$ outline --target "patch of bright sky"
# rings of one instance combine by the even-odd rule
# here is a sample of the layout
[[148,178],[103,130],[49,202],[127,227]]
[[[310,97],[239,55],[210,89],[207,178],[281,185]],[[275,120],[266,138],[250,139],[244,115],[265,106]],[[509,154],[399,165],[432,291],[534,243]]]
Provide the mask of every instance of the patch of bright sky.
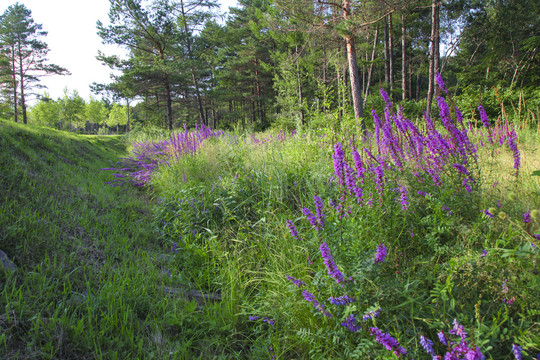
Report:
[[[109,0],[18,0],[19,4],[24,4],[32,13],[32,17],[36,23],[43,25],[43,30],[49,33],[43,40],[48,44],[50,50],[48,56],[49,62],[63,67],[69,70],[72,75],[66,76],[49,76],[41,78],[40,84],[48,88],[35,91],[41,95],[45,90],[53,100],[64,96],[64,88],[71,92],[76,91],[87,101],[91,96],[90,86],[93,82],[100,83],[110,83],[110,69],[99,62],[96,58],[99,50],[109,55],[122,53],[115,46],[102,44],[101,39],[97,34],[96,23],[100,19],[105,25],[108,21]],[[224,13],[230,7],[239,5],[236,0],[218,0]],[[4,12],[9,5],[0,7],[0,13]],[[32,105],[35,101],[35,96],[28,100]]]

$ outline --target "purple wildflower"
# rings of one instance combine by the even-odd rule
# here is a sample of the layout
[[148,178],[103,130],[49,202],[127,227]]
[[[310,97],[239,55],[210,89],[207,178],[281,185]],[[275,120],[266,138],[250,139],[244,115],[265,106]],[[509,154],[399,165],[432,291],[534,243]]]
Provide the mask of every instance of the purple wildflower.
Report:
[[517,360],[522,360],[522,347],[517,345],[518,344],[513,343],[512,346],[512,351],[516,359]]
[[327,300],[331,303],[335,305],[342,305],[342,306],[346,305],[351,304],[356,301],[356,299],[347,295],[342,295],[344,296],[336,297],[331,297]]
[[317,217],[322,228],[323,226],[323,224],[325,217],[324,207],[323,202],[321,198],[317,196],[315,196],[313,197],[315,205]]
[[271,326],[274,327],[275,325],[275,320],[272,319],[267,317],[251,316],[249,318],[250,321],[256,321],[260,320],[267,323]]
[[342,148],[342,144],[338,142],[334,146],[334,154],[332,155],[334,162],[334,171],[339,181],[340,185],[344,186],[345,182],[343,170],[344,162],[344,154]]
[[338,284],[344,281],[344,277],[342,273],[338,270],[337,266],[334,261],[327,243],[323,242],[320,245],[321,256],[323,257],[325,266],[326,266],[328,270],[328,274],[335,279]]
[[302,210],[303,214],[307,217],[310,222],[310,223],[316,230],[320,230],[318,221],[316,216],[312,213],[310,209],[306,208],[303,208]]
[[376,252],[375,259],[374,263],[380,263],[384,262],[385,258],[387,254],[387,250],[386,246],[382,243],[377,247]]
[[381,313],[381,309],[379,307],[378,309],[374,311],[370,311],[367,313],[363,315],[362,320],[365,321],[371,320],[371,319],[379,317],[380,313]]
[[441,74],[439,73],[437,73],[436,76],[436,80],[439,87],[442,91],[443,90],[446,94],[448,91],[446,87]]
[[378,328],[374,327],[370,328],[371,335],[376,336],[376,341],[383,345],[388,351],[393,351],[396,356],[405,355],[407,354],[406,350],[402,347],[400,345],[398,341],[390,335],[386,333],[381,332]]
[[511,132],[507,129],[506,134],[508,142],[510,149],[513,153],[514,161],[514,167],[516,170],[516,175],[520,167],[521,163],[521,161],[520,152],[517,147],[516,141],[517,137],[517,135],[513,129]]
[[306,285],[306,283],[301,280],[300,280],[288,275],[286,275],[287,279],[289,280],[299,288],[302,286]]
[[271,345],[269,348],[269,355],[271,360],[276,360],[277,358],[275,353]]
[[297,240],[299,240],[299,235],[297,230],[294,224],[291,220],[287,220],[286,222],[292,236]]
[[488,210],[490,209],[485,209],[483,212],[484,214],[490,218],[492,218],[495,216]]
[[522,214],[522,219],[523,223],[529,223],[531,222],[530,211],[527,212]]
[[346,318],[345,322],[341,323],[341,326],[343,326],[349,329],[351,332],[355,332],[361,329],[361,327],[356,325],[356,320],[353,314],[351,314]]
[[436,356],[436,354],[433,347],[433,342],[422,335],[420,335],[420,343],[421,345],[427,353],[433,356]]
[[540,234],[535,234],[534,233],[533,238],[535,238],[535,240],[540,241]]
[[490,129],[490,125],[488,117],[483,106],[479,104],[478,108],[480,115],[481,120],[483,124],[486,129],[490,143],[493,144],[493,140]]
[[303,296],[306,301],[311,302],[314,308],[321,312],[326,316],[331,318],[332,316],[329,312],[325,310],[325,306],[317,301],[313,294],[303,289],[302,294]]
[[382,97],[383,97],[384,101],[385,101],[386,107],[392,107],[392,104],[387,93],[385,92],[383,88],[380,88],[380,92]]
[[448,346],[448,342],[445,336],[443,331],[440,331],[438,334],[439,341],[443,344],[443,345]]
[[172,252],[175,254],[179,253],[178,252],[178,247],[176,242],[173,242],[172,245]]
[[508,280],[509,279],[504,279],[502,286],[502,288],[501,292],[503,293],[507,293],[509,290],[509,288],[507,284]]
[[515,301],[515,297],[513,297],[509,299],[505,298],[503,298],[503,302],[507,304],[508,305],[512,305]]
[[481,257],[485,257],[487,254],[488,253],[486,249],[485,248],[482,252],[482,253]]
[[408,197],[408,193],[407,188],[403,185],[399,185],[398,190],[399,188],[400,196],[401,200],[402,210],[407,210],[409,206]]
[[462,340],[465,340],[467,336],[467,334],[465,331],[464,327],[457,322],[457,319],[454,319],[453,324],[453,328],[450,329],[449,332],[451,334],[459,336]]

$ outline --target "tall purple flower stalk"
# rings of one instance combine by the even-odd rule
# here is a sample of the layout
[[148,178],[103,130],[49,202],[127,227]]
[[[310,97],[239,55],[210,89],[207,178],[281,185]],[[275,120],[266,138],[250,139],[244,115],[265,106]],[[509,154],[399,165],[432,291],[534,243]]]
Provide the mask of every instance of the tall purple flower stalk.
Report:
[[308,219],[313,228],[314,228],[318,231],[322,229],[321,228],[318,220],[316,216],[312,213],[310,209],[304,207],[302,210],[303,213]]
[[331,253],[327,243],[321,241],[320,248],[321,254],[324,263],[327,268],[329,275],[335,279],[338,284],[344,281],[344,277],[337,267],[334,261]]
[[374,263],[380,263],[384,262],[385,258],[387,254],[387,249],[385,245],[381,243],[377,248],[376,250],[375,259]]
[[396,356],[405,355],[407,354],[407,351],[401,346],[397,340],[390,335],[382,332],[377,328],[373,326],[370,330],[371,334],[376,337],[376,341],[383,345],[388,351],[393,351]]
[[352,332],[356,332],[359,330],[361,330],[361,327],[356,325],[356,320],[354,315],[352,314],[351,314],[346,318],[345,322],[341,323],[341,326],[343,326],[350,330]]
[[420,335],[420,343],[426,352],[434,357],[436,356],[435,350],[434,350],[433,346],[433,342],[429,339],[425,338],[424,335]]
[[315,296],[311,293],[310,293],[306,290],[302,290],[302,294],[305,300],[311,303],[312,303],[313,307],[324,314],[326,316],[330,318],[333,316],[329,313],[329,312],[325,310],[325,306],[316,300]]
[[483,124],[486,129],[490,143],[493,144],[493,140],[490,129],[490,125],[488,117],[486,112],[483,106],[479,104],[478,108],[480,115],[481,120]]
[[289,229],[292,236],[297,240],[299,240],[299,234],[294,224],[291,220],[287,220],[286,222],[287,226]]

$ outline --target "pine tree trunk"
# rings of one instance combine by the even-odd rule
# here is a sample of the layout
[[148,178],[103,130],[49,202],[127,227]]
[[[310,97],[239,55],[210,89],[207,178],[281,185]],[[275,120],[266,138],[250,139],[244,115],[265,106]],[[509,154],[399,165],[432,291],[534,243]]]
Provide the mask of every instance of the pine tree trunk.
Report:
[[16,78],[16,73],[15,48],[13,44],[11,50],[12,59],[12,63],[13,83],[13,91],[14,111],[14,122],[18,122],[18,113],[17,92],[17,86],[18,86]]
[[384,18],[383,32],[384,56],[384,66],[385,82],[385,86],[388,90],[388,87],[390,83],[390,75],[389,54],[389,42],[388,21],[388,17]]
[[370,67],[368,73],[368,77],[366,86],[365,91],[365,99],[369,93],[369,89],[371,85],[374,69],[374,62],[376,55],[376,48],[378,41],[379,28],[377,26],[375,33],[372,51]]
[[394,59],[393,55],[394,51],[394,44],[392,35],[393,31],[392,18],[392,14],[388,14],[388,26],[389,44],[388,42],[389,48],[389,79],[390,93],[390,97],[392,97],[392,93],[394,88]]
[[[348,34],[345,36],[346,44],[347,54],[351,87],[351,93],[353,100],[353,105],[356,122],[360,121],[362,132],[366,130],[365,122],[363,118],[363,105],[359,77],[354,39],[353,34]],[[343,19],[348,20],[350,13],[350,0],[343,0]]]
[[20,41],[18,44],[19,72],[19,82],[20,86],[21,106],[23,118],[23,123],[27,125],[27,112],[25,98],[24,88],[25,84],[24,81],[23,62],[23,58]]
[[407,88],[406,84],[407,74],[406,48],[406,34],[405,17],[404,13],[401,14],[402,26],[402,36],[401,40],[402,44],[402,79],[401,78],[402,86],[402,100],[405,101],[406,99],[406,94]]
[[438,70],[438,62],[439,32],[438,26],[439,22],[438,20],[439,16],[438,10],[439,6],[437,0],[432,0],[432,18],[431,41],[430,55],[429,72],[428,86],[427,107],[427,114],[431,115],[432,103],[435,90],[435,75]]

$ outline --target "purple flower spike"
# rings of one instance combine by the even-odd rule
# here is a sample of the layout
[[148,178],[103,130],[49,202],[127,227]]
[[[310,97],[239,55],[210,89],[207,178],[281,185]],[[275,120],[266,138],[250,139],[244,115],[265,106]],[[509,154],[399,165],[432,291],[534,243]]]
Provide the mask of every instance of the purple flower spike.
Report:
[[408,193],[407,188],[403,185],[399,185],[398,190],[399,188],[400,196],[401,200],[402,210],[407,210],[409,206],[408,197]]
[[370,329],[371,335],[376,336],[376,341],[383,345],[388,351],[393,351],[396,356],[405,355],[408,353],[404,348],[400,346],[399,342],[389,334],[381,332],[377,327],[373,327]]
[[306,285],[306,283],[301,280],[300,280],[288,275],[286,275],[287,279],[289,280],[299,288],[302,286]]
[[356,299],[347,295],[344,295],[340,297],[331,297],[327,300],[331,303],[335,305],[342,305],[342,306],[346,305],[351,304],[356,301]]
[[487,254],[488,253],[486,249],[485,248],[482,252],[482,253],[481,257],[485,257]]
[[328,274],[335,279],[338,284],[344,281],[344,277],[342,273],[338,270],[337,266],[334,261],[329,249],[328,245],[324,242],[322,242],[320,246],[321,255],[324,259],[324,263],[328,270]]
[[440,331],[438,334],[439,341],[443,344],[443,345],[448,346],[448,342],[445,336],[443,331]]
[[346,321],[340,324],[343,326],[347,328],[352,332],[355,332],[361,329],[361,327],[356,325],[356,320],[353,314],[350,314],[346,319]]
[[323,224],[325,217],[324,207],[323,202],[321,198],[317,196],[315,196],[313,197],[316,209],[316,213],[321,226],[322,228]]
[[514,355],[516,360],[522,360],[522,347],[514,343],[512,346],[512,351]]
[[287,220],[286,222],[292,236],[297,240],[299,240],[299,235],[297,230],[294,224],[291,220]]
[[433,342],[422,335],[420,335],[420,343],[425,350],[426,352],[434,357],[436,356],[436,354],[433,348]]
[[453,328],[449,330],[449,333],[461,337],[462,340],[465,340],[467,338],[467,334],[465,331],[464,327],[457,322],[457,319],[454,319],[453,324]]
[[374,263],[380,263],[384,262],[385,258],[387,254],[387,249],[385,245],[381,243],[377,248],[376,252],[375,259]]
[[442,90],[446,93],[448,93],[448,91],[446,87],[441,74],[439,73],[437,73],[436,76],[436,80],[439,87]]
[[484,214],[490,218],[492,218],[495,216],[487,209],[486,208],[483,212]]
[[522,214],[522,219],[523,223],[529,223],[531,222],[530,211],[527,212]]
[[312,213],[310,209],[306,208],[303,208],[302,210],[303,214],[307,217],[310,223],[315,229],[319,231],[320,229],[318,220],[316,216]]

